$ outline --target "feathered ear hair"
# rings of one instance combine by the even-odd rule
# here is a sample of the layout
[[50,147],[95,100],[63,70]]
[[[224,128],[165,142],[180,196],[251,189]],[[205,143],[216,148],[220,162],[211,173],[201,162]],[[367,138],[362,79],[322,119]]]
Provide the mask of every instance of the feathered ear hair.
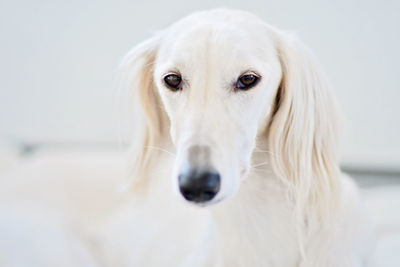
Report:
[[147,179],[140,179],[149,175],[148,170],[152,160],[155,158],[153,147],[157,147],[160,140],[167,128],[169,123],[160,101],[153,78],[153,68],[161,37],[161,33],[152,38],[141,43],[132,49],[124,58],[120,67],[120,79],[119,86],[122,90],[124,95],[129,96],[129,120],[135,123],[132,130],[133,138],[131,145],[131,161],[130,159],[131,179],[130,184],[136,184]]
[[335,99],[331,93],[329,82],[312,55],[301,43],[287,34],[276,30],[272,30],[282,69],[282,80],[276,96],[267,133],[268,137],[269,148],[274,156],[271,159],[272,166],[276,174],[288,185],[295,200],[298,218],[305,223],[304,219],[314,215],[317,220],[326,218],[337,208],[340,189],[338,157],[337,151],[338,147],[338,136],[339,122]]

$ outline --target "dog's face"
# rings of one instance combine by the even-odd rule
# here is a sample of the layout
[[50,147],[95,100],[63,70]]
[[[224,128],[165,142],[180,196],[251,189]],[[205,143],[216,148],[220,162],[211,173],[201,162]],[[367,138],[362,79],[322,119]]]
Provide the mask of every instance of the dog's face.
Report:
[[317,205],[316,209],[322,214],[330,202],[332,192],[338,188],[337,139],[338,120],[335,102],[330,90],[329,83],[311,54],[296,38],[269,25],[250,13],[232,10],[212,10],[193,14],[179,21],[161,33],[135,47],[126,57],[122,65],[123,84],[138,101],[138,113],[144,129],[136,129],[135,142],[133,147],[134,167],[134,179],[151,177],[157,159],[153,147],[163,148],[166,142],[165,137],[171,139],[176,151],[172,176],[174,187],[179,196],[193,203],[204,205],[215,203],[233,195],[239,188],[240,182],[249,171],[252,151],[259,140],[265,145],[269,156],[265,158],[274,174],[289,190],[299,205]]
[[153,77],[163,105],[170,120],[170,134],[176,149],[174,172],[172,178],[177,192],[187,200],[197,204],[204,205],[214,203],[234,194],[238,190],[241,179],[245,178],[250,168],[251,155],[255,145],[257,134],[265,129],[271,105],[281,78],[281,70],[276,50],[268,35],[264,24],[257,20],[240,19],[229,17],[219,19],[215,16],[198,18],[194,15],[172,26],[165,32],[158,51],[154,67]]

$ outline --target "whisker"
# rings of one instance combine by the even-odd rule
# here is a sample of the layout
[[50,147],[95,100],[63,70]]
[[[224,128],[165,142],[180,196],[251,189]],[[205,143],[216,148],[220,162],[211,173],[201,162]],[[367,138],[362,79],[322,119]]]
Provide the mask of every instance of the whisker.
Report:
[[272,151],[268,150],[263,150],[256,148],[255,148],[253,152],[256,153],[265,153],[274,154]]
[[148,148],[158,150],[166,153],[173,156],[176,156],[174,153],[163,148],[154,146],[147,146],[144,148]]
[[275,157],[279,156],[275,153],[269,150],[263,150],[256,147],[255,146],[253,153],[262,153],[269,154]]
[[265,162],[257,164],[251,166],[251,168],[254,168],[266,165],[269,165],[269,162]]

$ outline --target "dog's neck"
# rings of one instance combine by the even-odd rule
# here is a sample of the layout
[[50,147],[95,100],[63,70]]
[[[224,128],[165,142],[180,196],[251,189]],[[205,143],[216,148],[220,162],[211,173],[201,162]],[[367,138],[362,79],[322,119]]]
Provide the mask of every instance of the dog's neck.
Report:
[[[220,259],[222,266],[259,266],[260,258],[265,259],[265,266],[294,266],[299,256],[293,212],[290,202],[287,198],[287,191],[285,187],[273,173],[269,165],[266,163],[263,167],[253,171],[242,183],[238,192],[232,199],[228,199],[211,209],[216,226],[218,250],[221,256]],[[283,258],[281,252],[282,248],[286,251]],[[260,153],[255,158],[262,158]]]

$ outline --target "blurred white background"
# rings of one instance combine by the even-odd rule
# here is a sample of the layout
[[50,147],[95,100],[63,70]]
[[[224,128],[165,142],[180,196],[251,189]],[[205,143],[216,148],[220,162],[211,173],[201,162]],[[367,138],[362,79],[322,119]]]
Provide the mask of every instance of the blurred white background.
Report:
[[114,86],[115,70],[121,58],[132,46],[185,15],[193,11],[219,7],[230,7],[252,11],[279,28],[296,31],[300,37],[316,54],[332,81],[346,118],[342,150],[344,165],[365,168],[400,170],[400,75],[399,71],[400,53],[400,2],[371,0],[357,1],[344,0],[334,1],[299,1],[231,0],[217,1],[205,0],[196,2],[179,0],[159,1],[107,1],[103,0],[89,1],[30,1],[26,0],[8,1],[1,0],[0,8],[0,137],[14,138],[27,143],[80,142],[112,143],[118,141],[118,104]]

